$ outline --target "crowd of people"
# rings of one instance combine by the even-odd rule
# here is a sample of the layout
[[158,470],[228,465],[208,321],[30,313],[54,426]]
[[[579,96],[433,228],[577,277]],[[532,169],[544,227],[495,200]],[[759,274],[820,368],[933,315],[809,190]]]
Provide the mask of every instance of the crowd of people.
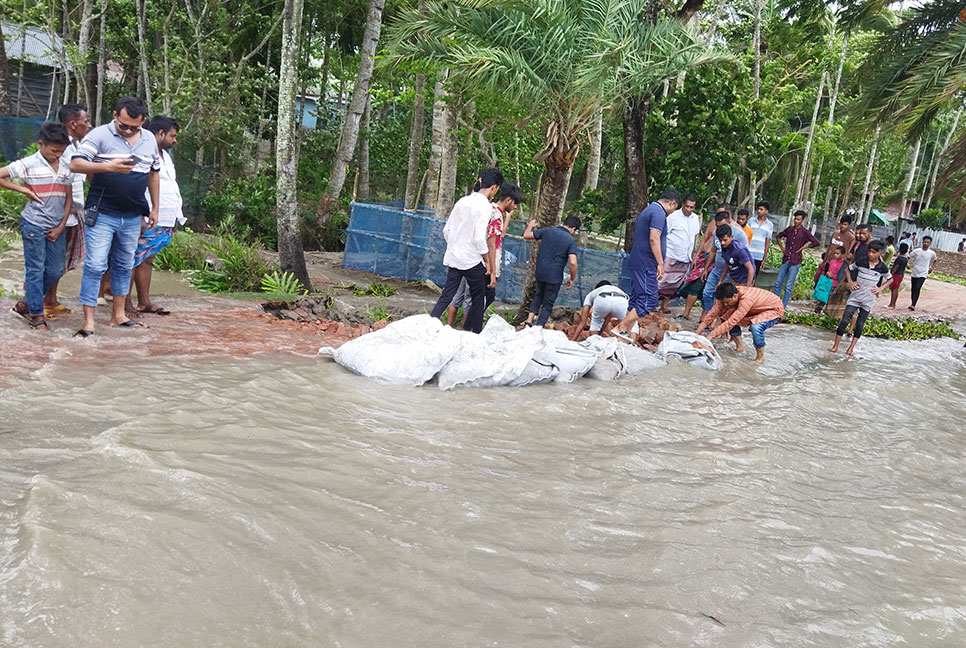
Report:
[[[57,122],[44,122],[39,131],[37,152],[0,169],[0,187],[26,195],[29,200],[21,215],[20,230],[23,242],[25,272],[24,297],[12,308],[36,330],[50,330],[49,321],[72,311],[58,300],[58,284],[65,272],[83,266],[79,299],[84,315],[83,324],[74,336],[86,339],[95,333],[95,310],[108,283],[113,297],[110,325],[125,328],[143,326],[136,320],[143,314],[167,315],[169,311],[151,302],[150,291],[153,258],[170,242],[177,225],[184,223],[182,200],[170,151],[176,143],[180,126],[176,120],[160,114],[148,120],[146,106],[137,97],[123,97],[117,102],[110,122],[92,129],[86,105],[68,103],[59,109]],[[137,307],[129,299],[132,288],[138,292]]]
[[[677,296],[686,300],[678,319],[689,320],[699,298],[703,312],[694,330],[711,339],[727,335],[737,351],[743,353],[742,328],[749,328],[758,363],[764,362],[765,332],[783,319],[799,275],[805,250],[823,245],[804,224],[808,213],[796,210],[791,225],[775,234],[767,200],[756,203],[754,217],[744,208],[735,213],[729,204],[720,204],[702,233],[695,195],[681,196],[675,189],[667,189],[639,213],[633,232],[633,243],[627,263],[631,290],[627,293],[609,280],[602,280],[586,295],[572,331],[611,334],[633,344],[636,340],[640,319],[654,312],[670,313],[669,301]],[[911,263],[912,287],[910,310],[915,310],[925,280],[937,260],[928,235],[915,250],[916,234],[904,233],[897,249],[892,235],[884,241],[872,240],[872,227],[866,223],[854,227],[851,214],[842,216],[813,278],[815,310],[840,320],[831,352],[838,352],[842,336],[848,331],[852,338],[846,353],[850,359],[878,295],[888,286],[891,293],[890,306],[895,308],[902,280]],[[517,186],[505,183],[498,168],[483,169],[473,193],[458,200],[443,230],[446,246],[444,264],[449,269],[445,287],[431,315],[438,317],[449,307],[452,327],[458,305],[466,306],[465,330],[480,332],[485,309],[490,303],[501,263],[498,254],[511,215],[524,198]],[[531,219],[522,236],[540,244],[531,266],[535,289],[524,326],[545,326],[562,287],[569,290],[577,279],[578,257],[575,237],[582,224],[577,216],[567,216],[561,225],[540,228]],[[781,250],[782,258],[772,290],[755,287],[773,243]]]
[[[177,226],[184,223],[181,197],[171,156],[180,128],[176,120],[159,114],[148,120],[145,105],[134,96],[119,99],[109,123],[92,129],[85,105],[68,104],[59,109],[59,122],[45,122],[40,129],[37,152],[0,169],[0,187],[25,194],[30,199],[21,216],[25,271],[25,296],[12,309],[35,329],[49,330],[48,321],[71,311],[56,298],[59,279],[70,270],[83,265],[79,300],[85,317],[76,337],[89,338],[95,331],[95,311],[108,285],[113,298],[110,325],[127,328],[138,326],[141,314],[166,315],[170,312],[150,301],[152,259],[170,242]],[[600,332],[609,321],[608,333],[635,343],[640,319],[654,312],[670,313],[669,301],[678,296],[686,301],[678,318],[688,321],[699,298],[703,311],[695,330],[712,338],[727,335],[741,353],[741,328],[749,328],[759,364],[764,360],[765,331],[783,319],[793,292],[806,250],[822,244],[804,225],[807,213],[796,210],[791,225],[775,235],[768,201],[757,202],[754,215],[721,203],[703,231],[697,209],[698,198],[669,188],[643,209],[636,219],[628,261],[630,293],[604,279],[584,298],[577,331]],[[847,329],[853,335],[847,353],[851,357],[878,294],[888,285],[891,292],[890,307],[895,308],[902,279],[911,267],[911,311],[916,309],[923,285],[937,260],[928,235],[917,249],[916,234],[903,233],[897,248],[893,237],[873,242],[871,225],[859,224],[853,231],[851,215],[842,216],[813,278],[815,310],[841,319],[831,351],[836,352]],[[481,172],[473,191],[456,202],[444,228],[447,279],[431,316],[439,318],[446,311],[452,327],[461,307],[465,315],[464,329],[481,332],[485,310],[494,300],[502,262],[502,245],[512,214],[524,199],[519,186],[506,182],[498,168],[487,168]],[[570,290],[577,278],[579,217],[569,216],[558,226],[540,227],[531,219],[522,238],[540,243],[531,268],[534,289],[524,326],[545,326],[562,287]],[[763,290],[755,285],[774,241],[783,255],[773,290]],[[138,291],[137,306],[131,301],[131,289]]]

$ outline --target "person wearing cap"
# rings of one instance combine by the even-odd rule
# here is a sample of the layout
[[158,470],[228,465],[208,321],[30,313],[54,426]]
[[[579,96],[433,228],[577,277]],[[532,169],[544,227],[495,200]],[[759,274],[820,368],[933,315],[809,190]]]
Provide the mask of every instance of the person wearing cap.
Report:
[[543,327],[549,319],[563,281],[564,266],[568,264],[570,276],[566,283],[566,290],[572,288],[577,276],[578,263],[577,259],[578,247],[574,237],[581,227],[581,220],[575,216],[568,216],[560,226],[536,229],[536,220],[531,220],[524,231],[523,238],[532,241],[537,240],[541,242],[537,254],[535,268],[536,289],[525,325]]

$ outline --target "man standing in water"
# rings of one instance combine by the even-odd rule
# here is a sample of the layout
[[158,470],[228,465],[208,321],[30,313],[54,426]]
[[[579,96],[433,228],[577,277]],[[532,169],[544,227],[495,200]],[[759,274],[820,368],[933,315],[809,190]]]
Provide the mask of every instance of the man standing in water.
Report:
[[700,231],[700,221],[695,211],[697,198],[694,194],[684,198],[681,208],[667,216],[666,256],[664,277],[657,283],[661,300],[661,313],[669,313],[668,304],[690,271],[695,238]]
[[909,262],[912,266],[911,279],[911,303],[909,307],[909,311],[915,311],[925,280],[933,270],[937,256],[934,250],[930,250],[932,239],[929,235],[923,237],[922,242],[922,247],[913,251],[910,255]]
[[446,246],[443,262],[448,269],[447,278],[443,291],[430,316],[438,319],[451,303],[463,278],[467,281],[472,302],[464,324],[464,330],[478,333],[482,330],[485,305],[486,278],[488,267],[487,229],[492,211],[490,202],[499,191],[504,180],[501,172],[495,168],[486,168],[480,174],[478,190],[462,198],[455,204],[443,230]]
[[145,124],[144,128],[154,134],[159,148],[161,162],[158,212],[159,216],[157,224],[154,228],[145,230],[141,235],[136,249],[132,282],[137,291],[138,305],[135,311],[129,292],[126,298],[126,312],[130,315],[138,316],[142,313],[169,315],[169,311],[152,303],[150,296],[150,288],[154,256],[170,243],[178,224],[184,224],[185,220],[182,211],[182,198],[176,178],[176,170],[169,150],[176,144],[180,126],[177,121],[167,116],[157,115]]
[[627,334],[639,318],[647,315],[657,308],[659,298],[658,283],[664,275],[664,261],[667,243],[667,216],[677,208],[681,201],[678,191],[668,187],[660,196],[658,200],[651,203],[639,215],[635,225],[633,246],[628,259],[628,270],[631,276],[631,290],[628,314],[614,330],[616,336],[628,339]]
[[567,290],[571,289],[576,279],[578,266],[578,247],[574,238],[581,225],[580,219],[575,216],[568,216],[560,226],[536,229],[536,220],[530,220],[522,236],[526,240],[541,240],[537,255],[535,271],[536,289],[530,305],[528,317],[525,323],[528,327],[535,324],[540,328],[548,321],[560,289],[565,265],[569,267],[569,278],[566,285]]
[[[91,131],[71,161],[70,171],[93,176],[85,212],[86,255],[79,300],[84,310],[84,323],[75,336],[85,338],[94,334],[94,316],[101,279],[111,260],[111,292],[115,296],[110,325],[124,327],[139,326],[124,313],[125,297],[129,291],[135,251],[144,216],[148,217],[148,229],[154,229],[158,219],[158,207],[160,159],[156,140],[153,134],[141,130],[147,114],[142,101],[135,97],[123,97],[117,102],[112,121]],[[152,200],[150,208],[145,198],[146,192]]]
[[720,284],[715,290],[716,304],[704,315],[695,332],[701,334],[720,316],[722,322],[705,336],[712,340],[727,333],[734,344],[737,352],[742,353],[744,348],[741,338],[741,327],[749,326],[756,352],[755,362],[759,364],[764,363],[765,331],[778,323],[784,315],[784,308],[779,298],[770,291],[748,286],[737,286],[729,282]]

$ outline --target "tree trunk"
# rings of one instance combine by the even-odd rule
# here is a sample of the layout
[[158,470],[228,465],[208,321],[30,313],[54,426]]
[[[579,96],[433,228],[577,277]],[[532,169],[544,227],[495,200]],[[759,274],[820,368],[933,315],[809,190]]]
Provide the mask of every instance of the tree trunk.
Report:
[[431,209],[435,209],[439,188],[440,166],[446,129],[446,81],[449,72],[445,70],[438,75],[434,89],[434,96],[431,147],[429,161],[429,172],[425,188],[426,204]]
[[412,112],[408,156],[408,164],[405,197],[405,210],[417,210],[416,197],[420,180],[420,156],[424,132],[425,106],[425,91],[426,75],[417,73],[415,81],[415,97]]
[[843,39],[843,44],[833,90],[830,98],[830,102],[828,124],[834,124],[834,115],[838,97],[843,69],[847,54],[849,36],[847,34]]
[[371,111],[372,97],[368,95],[365,109],[362,118],[359,143],[358,160],[359,179],[358,184],[357,199],[363,201],[369,200],[370,196],[370,166],[369,151]]
[[299,34],[302,22],[303,0],[285,0],[283,11],[283,24],[281,40],[281,60],[279,80],[276,171],[278,252],[282,271],[293,273],[307,291],[312,289],[306,266],[300,232],[297,189],[297,159],[295,155],[295,95],[298,73]]
[[77,46],[77,59],[74,63],[74,67],[78,91],[78,98],[81,103],[89,106],[91,93],[88,83],[88,58],[90,53],[93,30],[93,12],[94,0],[84,0],[80,3],[81,15]]
[[921,144],[921,138],[918,139],[912,152],[909,173],[902,195],[902,204],[900,213],[900,217],[905,216],[906,206],[906,200],[912,187],[917,168],[919,155]]
[[162,27],[162,63],[164,95],[162,99],[162,108],[165,115],[170,116],[173,110],[173,95],[171,90],[170,71],[170,55],[169,38],[170,24],[175,12],[176,6],[173,2],[172,5]]
[[[570,151],[563,153],[556,151],[546,160],[540,199],[540,209],[536,217],[538,227],[551,227],[558,223],[562,214],[570,182],[574,161]],[[531,241],[530,260],[528,264],[521,304],[517,314],[517,321],[525,319],[529,310],[529,306],[535,292],[535,279],[536,259],[539,248],[539,241]]]
[[941,159],[945,154],[949,147],[953,136],[957,129],[963,110],[961,107],[956,113],[953,124],[944,141],[943,147],[936,156],[933,169],[930,175],[928,196],[927,196],[925,208],[928,209],[932,201],[937,174]]
[[812,119],[809,128],[805,151],[804,151],[801,170],[799,176],[793,205],[793,209],[800,209],[802,200],[806,197],[805,192],[807,188],[806,183],[811,170],[811,153],[814,137],[816,124],[821,103],[827,74],[823,71],[820,78],[820,82],[813,110]]
[[10,98],[8,90],[8,62],[5,47],[5,42],[2,27],[2,22],[0,22],[0,115],[9,115],[11,112]]
[[438,192],[436,203],[436,216],[443,219],[447,219],[455,202],[455,191],[457,167],[459,149],[458,122],[460,107],[455,98],[446,104],[443,121],[444,131],[443,137]]
[[[861,197],[859,215],[859,223],[863,222],[862,217],[865,211],[866,199],[869,194],[877,152],[879,129],[877,128],[871,150]],[[918,153],[918,144],[916,150]]]
[[756,100],[760,98],[760,71],[761,49],[761,13],[763,4],[762,0],[754,0],[755,12],[753,42],[754,46],[753,75],[753,96]]
[[602,136],[602,129],[603,109],[599,109],[596,115],[593,129],[590,134],[590,150],[585,175],[584,182],[581,188],[581,195],[584,191],[591,190],[596,190],[598,186],[601,160]]
[[371,0],[369,5],[362,45],[360,49],[360,63],[348,109],[329,177],[328,208],[324,210],[323,223],[327,222],[340,197],[346,177],[348,166],[355,148],[360,124],[369,92],[369,86],[373,72],[374,56],[380,35],[385,0]]
[[857,176],[858,168],[857,166],[853,166],[853,168],[844,190],[841,195],[842,200],[839,204],[839,207],[834,216],[838,217],[845,212],[851,199],[855,180]]
[[328,31],[323,36],[322,48],[323,46],[323,58],[320,85],[320,96],[318,122],[320,126],[326,126],[328,119],[328,90],[330,66],[330,45]]
[[136,0],[137,27],[139,62],[141,74],[144,82],[144,102],[147,108],[148,113],[153,115],[152,104],[151,89],[147,49],[146,34],[146,29],[145,0]]
[[109,0],[104,0],[103,6],[101,10],[100,21],[98,51],[96,92],[96,98],[94,120],[95,127],[101,125],[102,121],[103,102],[104,94],[104,83],[106,67],[106,16],[109,5]]
[[[644,123],[648,102],[632,99],[625,105],[622,118],[624,140],[626,187],[625,222],[626,222],[624,247],[625,253],[632,249],[637,216],[647,203],[648,190],[646,170],[643,147]],[[549,165],[546,172],[550,173]]]

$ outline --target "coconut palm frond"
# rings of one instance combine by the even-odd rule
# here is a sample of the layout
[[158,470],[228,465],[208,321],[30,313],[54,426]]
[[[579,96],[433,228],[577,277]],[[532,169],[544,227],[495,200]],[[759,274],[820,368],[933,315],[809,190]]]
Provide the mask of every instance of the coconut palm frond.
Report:
[[936,181],[936,190],[947,190],[949,202],[958,201],[966,201],[966,183],[961,176],[966,168],[966,128],[964,128],[945,153],[945,166]]

